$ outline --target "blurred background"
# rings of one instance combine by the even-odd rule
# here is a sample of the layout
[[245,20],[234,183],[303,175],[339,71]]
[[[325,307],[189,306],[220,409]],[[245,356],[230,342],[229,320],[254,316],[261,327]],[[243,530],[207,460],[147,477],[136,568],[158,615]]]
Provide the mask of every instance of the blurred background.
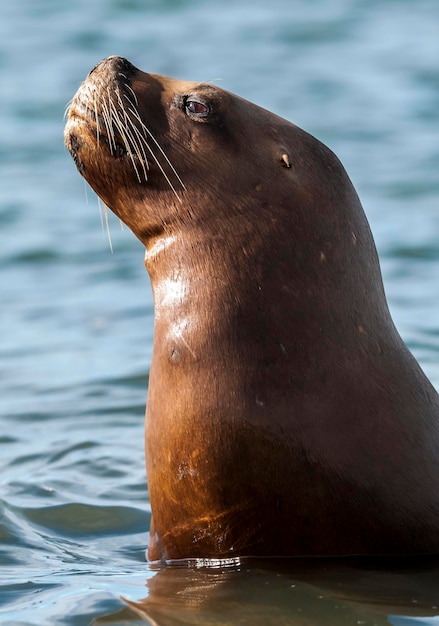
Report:
[[[64,109],[88,71],[101,59],[112,54],[124,56],[143,70],[189,80],[210,80],[290,120],[324,141],[340,157],[360,195],[378,247],[389,304],[397,327],[435,386],[439,388],[439,4],[434,0],[338,0],[145,0],[15,0],[0,5],[0,314],[1,318],[0,367],[0,621],[30,623],[36,603],[40,611],[37,623],[55,623],[61,613],[70,615],[73,623],[84,611],[93,616],[118,608],[123,585],[140,585],[145,577],[144,553],[149,513],[144,471],[143,418],[152,345],[152,300],[140,243],[110,215],[113,253],[101,223],[97,198],[80,177],[63,143]],[[111,587],[116,577],[118,593]]]

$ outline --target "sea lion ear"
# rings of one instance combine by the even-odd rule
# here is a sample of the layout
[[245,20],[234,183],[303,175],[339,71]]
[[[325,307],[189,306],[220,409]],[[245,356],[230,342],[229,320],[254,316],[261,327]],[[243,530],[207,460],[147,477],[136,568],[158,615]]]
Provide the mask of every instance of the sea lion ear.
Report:
[[280,160],[280,163],[283,167],[290,168],[292,167],[288,153],[284,152],[283,152],[280,157],[279,162]]

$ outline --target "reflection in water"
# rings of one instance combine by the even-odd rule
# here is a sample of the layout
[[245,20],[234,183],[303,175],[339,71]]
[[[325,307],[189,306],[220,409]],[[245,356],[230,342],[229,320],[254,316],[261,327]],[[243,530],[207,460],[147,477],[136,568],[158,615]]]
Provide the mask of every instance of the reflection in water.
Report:
[[439,615],[439,559],[376,561],[286,560],[282,559],[266,561],[246,559],[226,563],[216,561],[211,567],[205,562],[175,563],[165,566],[150,566],[157,571],[147,582],[148,597],[137,601],[125,600],[137,616],[153,626],[174,626],[186,624],[221,625],[290,625],[299,626],[382,625],[435,624],[439,622],[435,617]]

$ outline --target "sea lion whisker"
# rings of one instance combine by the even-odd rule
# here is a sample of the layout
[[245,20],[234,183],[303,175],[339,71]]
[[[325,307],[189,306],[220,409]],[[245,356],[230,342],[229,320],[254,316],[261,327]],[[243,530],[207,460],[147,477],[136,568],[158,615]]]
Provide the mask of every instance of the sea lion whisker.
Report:
[[105,127],[109,146],[110,154],[113,155],[113,145],[115,150],[114,134],[112,126],[110,113],[108,109],[107,104],[103,98],[101,101],[101,108],[102,118],[104,122]]
[[73,97],[68,103],[66,106],[63,116],[63,120],[65,120],[70,111],[71,106],[73,101]]
[[130,110],[132,109],[137,110],[137,106],[136,105],[129,96],[125,93],[124,92],[124,97],[130,106],[132,108],[127,110]]
[[105,231],[104,227],[103,208],[103,201],[99,198],[101,197],[97,196],[99,213],[101,225],[102,232],[104,235]]
[[[132,95],[133,95],[136,106],[135,108],[139,107],[138,106],[138,99],[134,91],[129,84],[126,83],[125,86],[125,88],[129,90]],[[128,100],[128,97],[124,94],[127,98]]]
[[186,188],[181,178],[172,163],[159,143],[154,136],[141,119],[140,116],[136,110],[130,109],[130,111],[138,121],[146,134],[150,137],[157,147],[165,159],[184,191]]
[[[116,144],[113,126],[112,121],[111,111],[104,97],[100,97],[100,105],[101,116],[103,120],[107,137],[108,144],[110,153],[113,156],[116,151]],[[105,89],[102,83],[101,88],[98,92],[98,96],[99,95],[104,92]],[[109,97],[108,103],[112,101],[109,93],[107,89]],[[99,117],[99,111],[96,105],[96,110]]]
[[138,135],[140,140],[144,142],[145,145],[148,149],[154,162],[155,162],[160,171],[164,177],[170,188],[180,203],[182,201],[164,168],[160,162],[157,156],[149,144],[145,136],[140,133],[137,128]]
[[112,95],[109,88],[107,88],[108,102],[108,109],[109,120],[113,142],[114,148],[114,153],[117,153],[117,145],[116,136],[114,130],[115,130],[114,119],[114,105],[112,97]]
[[[139,136],[138,129],[132,125],[128,117],[125,115],[125,119],[127,126],[127,132],[128,132],[135,150],[140,162],[141,162],[144,174],[145,182],[147,182],[148,178],[149,164],[147,155],[144,147],[141,142],[141,136]],[[133,130],[134,132],[136,136],[133,135]],[[128,127],[131,126],[131,129]]]
[[216,82],[221,82],[223,79],[220,77],[216,77],[218,78],[213,78],[208,80],[199,82],[197,85],[197,87],[201,87],[205,85],[209,86],[210,85],[215,83]]
[[113,253],[113,249],[110,230],[109,223],[108,212],[108,208],[104,203],[104,211],[106,227],[111,253]]
[[145,182],[147,182],[148,178],[147,172],[149,169],[148,159],[142,144],[138,141],[138,137],[133,136],[132,128],[138,136],[137,128],[131,124],[131,130],[130,127],[130,121],[121,98],[119,88],[116,92],[121,113],[123,114],[123,121],[120,117],[120,113],[118,113],[120,123],[123,127],[123,131],[118,127],[121,133],[126,133],[137,156],[142,166]]
[[146,159],[146,155],[141,153],[141,147],[132,134],[126,123],[126,116],[120,96],[119,91],[117,89],[116,92],[119,104],[124,115],[125,120],[121,119],[121,114],[112,100],[110,103],[111,113],[114,126],[118,132],[123,143],[127,154],[130,159],[139,183],[143,182],[134,158],[136,155],[142,167],[145,180],[147,182],[147,170],[145,166],[144,156]]
[[[119,114],[113,102],[110,102],[111,111],[113,123],[117,130],[124,144],[127,154],[131,161],[132,165],[137,177],[139,183],[143,182],[136,164],[133,151],[126,133],[127,129],[122,120],[120,119]],[[141,158],[139,158],[140,164],[141,162],[146,178],[146,172],[144,164]],[[135,148],[135,142],[131,141],[134,145]],[[137,152],[135,153],[139,156]]]
[[[101,225],[103,234],[106,234],[107,236],[111,253],[113,253],[113,249],[110,231],[108,215],[108,207],[103,202],[99,196],[97,196]],[[104,223],[104,219],[103,214],[105,217],[105,226]]]
[[[139,123],[144,131],[145,135],[148,134],[149,136],[154,142],[161,152],[172,171],[183,188],[184,190],[185,187],[175,168],[160,145],[141,119],[137,109],[138,103],[137,96],[129,85],[125,83],[125,87],[130,90],[134,97],[136,102],[135,106],[126,93],[124,93],[124,96],[130,105],[129,111]],[[137,127],[128,116],[119,94],[119,89],[118,92],[119,102],[124,114],[125,118],[131,125],[137,136],[143,141],[174,193],[180,201],[180,198],[171,182],[149,144],[142,135]]]
[[177,191],[173,185],[169,177],[165,171],[157,156],[154,152],[147,140],[147,139],[139,130],[136,126],[133,121],[127,118],[132,127],[135,131],[138,137],[145,145],[151,155],[152,158],[155,163],[164,177],[170,188],[180,203],[181,199]]
[[130,133],[135,133],[135,139],[133,136],[133,142],[135,141],[139,149],[142,152],[147,170],[149,170],[149,163],[147,154],[145,150],[144,145],[145,145],[151,155],[152,151],[149,145],[145,143],[142,135],[137,127],[130,118],[124,110],[124,118],[127,125],[130,129]]
[[97,145],[99,148],[100,142],[100,125],[98,109],[97,104],[97,97],[95,92],[94,94],[93,101],[94,115],[95,113],[96,134]]
[[88,206],[89,202],[88,195],[88,186],[87,181],[84,180],[84,189],[86,205]]

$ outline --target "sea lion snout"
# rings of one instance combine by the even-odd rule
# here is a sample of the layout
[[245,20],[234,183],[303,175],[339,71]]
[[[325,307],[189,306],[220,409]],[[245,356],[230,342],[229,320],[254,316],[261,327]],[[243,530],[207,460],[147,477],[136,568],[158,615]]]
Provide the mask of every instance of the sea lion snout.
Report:
[[95,65],[89,73],[88,78],[93,74],[97,74],[99,73],[107,76],[112,75],[118,76],[122,75],[127,80],[134,72],[138,71],[134,65],[125,58],[114,55],[105,58]]

